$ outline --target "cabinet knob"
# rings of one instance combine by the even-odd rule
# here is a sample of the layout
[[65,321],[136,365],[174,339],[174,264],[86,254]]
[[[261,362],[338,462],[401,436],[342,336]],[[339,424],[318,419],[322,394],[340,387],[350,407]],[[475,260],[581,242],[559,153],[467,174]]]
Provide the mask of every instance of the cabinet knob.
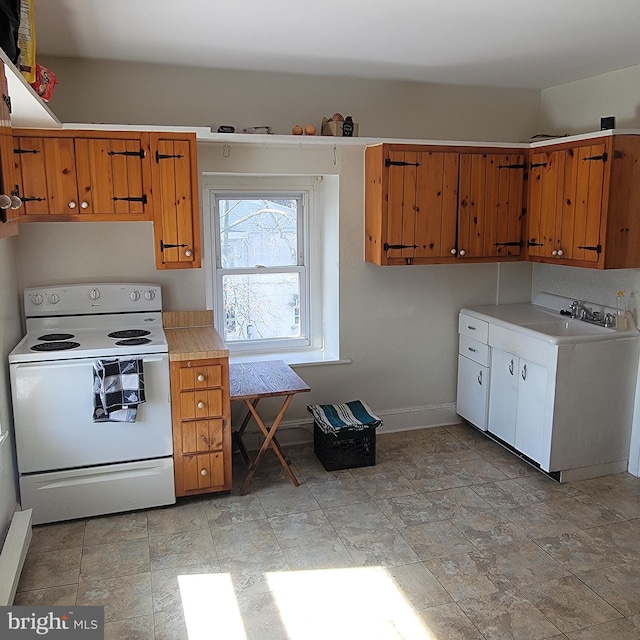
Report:
[[68,204],[68,208],[73,209],[77,207],[77,203],[74,201],[70,201]]
[[19,197],[15,195],[11,195],[10,197],[11,203],[10,207],[12,210],[16,210],[22,207],[23,203],[20,197]]
[[204,409],[205,407],[205,403],[201,401],[197,403],[197,408],[200,409]]
[[558,255],[558,251],[557,250],[553,250],[552,253],[553,256],[557,256]]
[[457,251],[455,248],[452,248],[450,251],[450,252],[452,255],[456,255]]
[[460,256],[464,256],[466,254],[465,250],[460,250],[459,253]]
[[203,476],[207,476],[208,474],[208,473],[207,469],[203,469],[200,471],[200,475]]
[[558,257],[559,256],[562,256],[564,253],[565,252],[561,249],[560,248],[557,252]]
[[192,255],[192,251],[190,250],[185,250],[185,256],[187,257],[191,257]]
[[10,208],[11,206],[11,199],[8,195],[4,194],[0,194],[0,209],[5,210]]
[[200,382],[204,382],[205,380],[205,376],[201,374],[200,373],[197,377],[197,381]]
[[89,203],[85,201],[83,201],[80,206],[81,206],[82,209],[87,209],[89,207]]

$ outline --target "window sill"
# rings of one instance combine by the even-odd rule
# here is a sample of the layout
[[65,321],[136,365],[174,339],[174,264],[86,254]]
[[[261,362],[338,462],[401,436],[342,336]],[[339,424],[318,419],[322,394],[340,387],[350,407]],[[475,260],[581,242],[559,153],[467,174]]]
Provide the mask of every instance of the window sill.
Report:
[[237,363],[253,361],[282,360],[288,364],[294,366],[311,366],[331,364],[350,364],[353,360],[337,357],[336,355],[324,350],[308,350],[304,351],[267,352],[249,352],[245,351],[241,352],[231,353],[229,359],[230,363]]

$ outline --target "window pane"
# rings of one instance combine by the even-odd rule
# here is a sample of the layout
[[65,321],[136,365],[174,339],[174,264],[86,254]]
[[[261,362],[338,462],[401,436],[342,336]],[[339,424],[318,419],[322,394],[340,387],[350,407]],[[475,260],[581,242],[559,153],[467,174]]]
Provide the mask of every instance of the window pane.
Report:
[[273,273],[223,275],[223,287],[225,322],[224,337],[225,341],[256,340],[287,338],[296,338],[300,336],[300,286],[298,273]]
[[220,229],[221,264],[223,268],[252,268],[258,266],[290,266],[298,264],[297,230],[298,222],[298,199],[222,199],[218,200],[218,210]]

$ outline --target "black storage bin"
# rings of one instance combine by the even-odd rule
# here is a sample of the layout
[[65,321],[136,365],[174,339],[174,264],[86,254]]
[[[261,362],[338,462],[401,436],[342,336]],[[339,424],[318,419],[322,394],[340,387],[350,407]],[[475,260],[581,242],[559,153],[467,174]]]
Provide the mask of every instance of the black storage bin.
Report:
[[314,452],[326,470],[330,471],[375,465],[376,449],[376,426],[368,426],[361,429],[349,428],[344,428],[337,431],[336,436],[332,433],[324,433],[314,420]]

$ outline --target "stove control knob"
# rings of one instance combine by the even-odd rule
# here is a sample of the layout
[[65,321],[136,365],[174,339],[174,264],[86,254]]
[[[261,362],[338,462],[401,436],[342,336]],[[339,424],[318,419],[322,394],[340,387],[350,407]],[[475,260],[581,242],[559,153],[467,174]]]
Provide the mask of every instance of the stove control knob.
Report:
[[144,296],[147,301],[151,301],[154,300],[156,294],[155,293],[153,290],[147,290],[144,295]]
[[91,289],[88,294],[88,295],[90,299],[95,301],[99,299],[101,297],[101,293],[99,289]]
[[48,302],[51,304],[57,304],[60,300],[59,294],[53,293],[48,296]]
[[136,301],[140,299],[140,292],[136,290],[134,290],[129,294],[129,298],[133,301]]
[[43,296],[37,293],[31,297],[31,300],[32,304],[37,305],[35,306],[42,304],[43,300]]

